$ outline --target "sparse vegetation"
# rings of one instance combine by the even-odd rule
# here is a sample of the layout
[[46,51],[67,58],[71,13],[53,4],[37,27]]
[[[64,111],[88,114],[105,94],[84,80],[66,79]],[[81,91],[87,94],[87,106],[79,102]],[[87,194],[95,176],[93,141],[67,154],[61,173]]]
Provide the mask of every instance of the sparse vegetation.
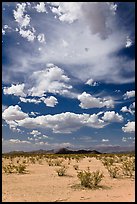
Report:
[[123,174],[126,176],[132,177],[134,173],[135,168],[135,164],[133,160],[132,159],[128,159],[128,160],[122,162],[122,166]]

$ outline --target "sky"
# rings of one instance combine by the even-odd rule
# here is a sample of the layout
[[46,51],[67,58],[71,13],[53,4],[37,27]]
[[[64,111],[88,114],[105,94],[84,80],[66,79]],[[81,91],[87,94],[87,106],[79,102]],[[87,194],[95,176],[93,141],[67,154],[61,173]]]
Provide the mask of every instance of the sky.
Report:
[[42,149],[48,150],[60,148],[64,147],[72,149],[84,149],[101,147],[126,146],[133,147],[135,142],[135,56],[134,52],[135,46],[135,2],[44,2],[3,2],[2,5],[2,151],[5,152],[18,150],[27,151]]

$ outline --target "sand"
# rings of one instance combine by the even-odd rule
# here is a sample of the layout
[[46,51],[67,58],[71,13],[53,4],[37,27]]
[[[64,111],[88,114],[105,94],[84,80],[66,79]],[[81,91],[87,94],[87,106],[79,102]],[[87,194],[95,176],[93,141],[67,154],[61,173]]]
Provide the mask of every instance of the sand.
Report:
[[[76,162],[76,160],[72,160],[68,166],[68,160],[65,161],[64,164],[66,163],[68,167],[67,171],[66,176],[58,176],[56,169],[61,168],[56,166],[48,166],[48,163],[44,160],[41,165],[37,163],[35,164],[28,164],[27,169],[29,173],[23,174],[19,174],[15,173],[11,174],[7,174],[3,172],[2,177],[2,202],[135,202],[135,180],[132,178],[111,178],[108,173],[107,169],[104,166],[101,161],[94,158],[90,158],[91,161],[89,163],[89,158],[83,158],[80,162]],[[80,170],[86,170],[89,166],[91,171],[100,170],[104,173],[104,177],[100,184],[101,187],[97,189],[87,189],[83,188],[83,189],[79,186],[80,182],[77,176],[77,170],[74,170],[73,164],[78,164]]]

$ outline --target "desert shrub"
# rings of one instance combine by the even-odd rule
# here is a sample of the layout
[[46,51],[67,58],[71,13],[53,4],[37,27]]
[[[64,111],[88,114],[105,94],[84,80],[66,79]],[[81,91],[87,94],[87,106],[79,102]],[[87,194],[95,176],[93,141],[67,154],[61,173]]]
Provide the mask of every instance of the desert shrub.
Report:
[[58,174],[58,176],[65,176],[66,174],[67,167],[66,166],[62,166],[62,167],[56,170],[56,171]]
[[79,166],[77,165],[73,165],[74,169],[77,170],[79,169]]
[[123,171],[123,174],[126,176],[132,177],[135,169],[135,163],[131,160],[127,160],[122,162],[122,167],[121,167]]
[[52,159],[48,159],[46,160],[49,166],[54,166],[54,163]]
[[19,166],[15,166],[16,172],[19,173],[25,173],[26,169],[26,165],[22,164],[17,165]]
[[118,178],[119,176],[119,171],[120,169],[116,166],[110,166],[106,169],[108,169],[109,174],[111,178]]
[[35,164],[35,158],[34,157],[30,157],[30,162],[33,164]]
[[11,164],[10,164],[3,166],[3,169],[5,173],[10,174],[8,173],[13,173],[15,168],[15,165]]
[[104,176],[103,177],[103,173],[98,170],[94,172],[90,172],[89,170],[87,171],[82,171],[78,172],[77,176],[80,180],[82,186],[90,188],[96,188],[101,181]]
[[54,161],[54,165],[57,166],[61,166],[62,165],[63,159],[62,160],[60,159],[55,159]]
[[110,157],[108,157],[104,158],[106,157],[102,158],[102,160],[101,160],[104,166],[108,166],[113,165],[114,161],[114,159]]

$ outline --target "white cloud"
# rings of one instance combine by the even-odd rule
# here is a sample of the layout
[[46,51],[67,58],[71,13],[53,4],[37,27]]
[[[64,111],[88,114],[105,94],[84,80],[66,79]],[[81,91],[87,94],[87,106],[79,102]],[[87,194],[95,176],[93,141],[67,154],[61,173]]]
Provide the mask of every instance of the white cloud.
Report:
[[44,43],[45,41],[45,35],[42,33],[38,35],[37,38],[40,43]]
[[109,139],[102,139],[102,142],[109,142]]
[[[47,14],[47,19],[43,17],[45,13],[35,18],[38,15],[33,15],[32,23],[34,22],[39,27],[39,31],[36,36],[40,33],[42,33],[46,35],[46,46],[43,46],[41,52],[37,56],[29,52],[26,57],[24,49],[20,47],[20,55],[14,48],[14,55],[11,51],[14,63],[12,70],[10,65],[8,74],[4,74],[7,72],[3,70],[3,79],[12,82],[18,72],[22,71],[25,74],[29,74],[33,71],[39,70],[39,67],[44,65],[49,62],[53,62],[53,63],[61,66],[73,76],[84,82],[91,78],[92,78],[96,81],[100,81],[102,80],[108,83],[116,83],[120,84],[134,81],[134,59],[116,55],[125,45],[125,40],[128,34],[128,33],[119,26],[119,17],[113,14],[111,7],[115,7],[115,4],[111,3],[109,4],[105,2],[98,3],[92,2],[61,2],[56,5],[58,11],[60,5],[62,12],[58,15],[59,19],[63,14],[67,19],[69,15],[71,19],[76,19],[74,23],[68,24],[64,23],[60,23],[58,19],[53,19],[53,15]],[[33,43],[33,50],[39,49],[37,43]],[[47,7],[55,8],[55,5],[49,5],[53,3],[48,2]],[[68,43],[68,46],[62,46],[62,40]],[[43,29],[44,25],[47,31],[45,34]],[[29,24],[27,30],[31,30],[31,26]],[[122,73],[129,73],[128,75],[126,74],[123,77]],[[99,36],[105,36],[106,39],[103,38]],[[18,54],[18,59],[15,58]],[[49,23],[50,19],[52,23]],[[40,20],[41,24],[38,24]]]
[[124,97],[124,99],[128,99],[134,97],[135,97],[135,91],[133,89],[132,91],[128,91],[123,95]]
[[124,112],[128,112],[132,114],[134,114],[134,110],[133,112],[130,107],[128,109],[127,106],[123,106],[125,107],[122,107],[120,111]]
[[16,7],[16,10],[13,10],[13,12],[15,20],[21,28],[24,27],[26,28],[30,23],[30,16],[28,14],[24,14],[26,11],[26,3],[20,3],[22,4],[18,3]]
[[135,102],[132,102],[134,103],[130,105],[129,108],[134,109],[135,109]]
[[93,79],[89,79],[85,84],[87,84],[91,86],[97,86],[98,84],[96,81],[95,83]]
[[86,109],[91,108],[99,108],[104,107],[106,106],[107,108],[114,107],[114,101],[111,99],[105,99],[105,98],[103,99],[99,98],[95,98],[95,97],[91,95],[86,93],[87,92],[84,92],[80,95],[78,95],[78,100],[80,100],[80,102],[81,102],[79,106],[82,108]]
[[[82,21],[83,21],[88,25],[90,29],[93,34],[100,34],[101,37],[104,38],[108,35],[112,28],[112,21],[114,17],[114,13],[116,12],[117,5],[113,3],[109,2],[84,2],[60,2],[59,4],[55,5],[56,7],[52,4],[51,11],[56,14],[59,18],[60,21],[64,21],[70,23],[72,23],[77,20]],[[103,14],[105,13],[106,15]]]
[[68,83],[70,79],[65,75],[63,70],[60,68],[54,65],[53,66],[51,65],[52,66],[44,70],[33,72],[31,78],[33,82],[33,86],[32,88],[27,91],[29,91],[29,95],[34,96],[43,96],[45,92],[53,93],[64,94],[65,91],[67,91],[73,87],[70,85],[68,85]]
[[3,111],[2,116],[4,120],[13,122],[15,120],[22,120],[28,117],[28,114],[24,113],[18,105],[14,105],[16,106],[10,106],[6,109]]
[[38,2],[40,3],[36,5],[35,8],[37,11],[38,12],[43,12],[41,13],[46,12],[46,10],[45,3],[43,2]]
[[16,139],[10,139],[9,142],[19,144],[30,144],[30,142],[28,141]]
[[19,33],[23,38],[27,38],[28,41],[32,41],[33,42],[36,37],[34,33],[34,30],[33,32],[30,30],[25,30],[21,29],[20,28]]
[[117,113],[114,112],[116,111],[109,111],[105,112],[103,117],[101,118],[105,121],[112,122],[122,122],[123,121],[123,117]]
[[37,130],[33,130],[33,131],[29,133],[35,136],[33,137],[35,137],[41,134],[42,133]]
[[135,122],[133,120],[132,122],[127,122],[129,123],[125,124],[124,128],[123,126],[122,129],[124,132],[132,133],[135,132]]
[[2,117],[13,131],[17,131],[19,132],[21,131],[17,128],[18,124],[17,121],[20,120],[24,119],[28,117],[28,114],[25,113],[21,111],[21,108],[17,105],[13,106],[10,106],[6,109],[3,111],[2,116]]
[[57,105],[58,103],[57,99],[53,96],[51,96],[46,98],[42,97],[41,100],[43,100],[43,101],[46,105],[47,106],[51,107],[55,107],[56,103]]
[[33,98],[32,99],[28,99],[21,97],[20,96],[20,101],[25,103],[29,102],[27,103],[35,103],[36,104],[41,103],[41,100],[37,100]]
[[27,128],[47,128],[52,129],[54,133],[70,133],[79,129],[85,126],[95,128],[102,128],[108,124],[109,123],[105,123],[103,120],[99,119],[97,115],[95,114],[91,115],[87,114],[77,114],[69,112],[67,112],[63,113],[54,115],[44,115],[33,118],[27,118],[23,120],[18,121],[18,126],[21,126]]
[[16,96],[22,96],[22,97],[26,96],[26,95],[24,91],[25,84],[23,83],[24,84],[19,84],[13,85],[12,83],[11,87],[7,88],[9,87],[4,87],[3,92],[4,94],[8,94],[11,95],[12,94]]
[[51,11],[57,15],[59,16],[60,21],[65,21],[69,23],[72,23],[73,21],[78,19],[78,18],[81,14],[81,4],[82,6],[83,2],[78,2],[80,3],[74,2],[61,2],[58,6],[58,8],[52,7],[51,6]]
[[125,47],[127,48],[132,46],[132,41],[129,37],[129,35],[126,40],[126,43]]

